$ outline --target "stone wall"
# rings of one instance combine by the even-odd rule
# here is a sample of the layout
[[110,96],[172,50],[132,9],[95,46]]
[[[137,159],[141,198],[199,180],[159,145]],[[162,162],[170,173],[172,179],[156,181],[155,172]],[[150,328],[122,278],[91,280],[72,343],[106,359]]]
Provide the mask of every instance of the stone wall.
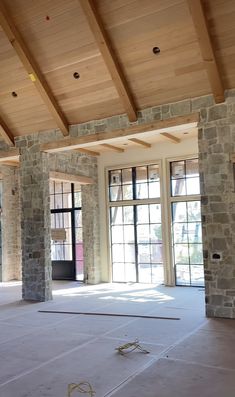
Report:
[[6,166],[0,166],[3,177],[2,186],[2,213],[1,217],[2,233],[2,281],[19,280],[21,279],[21,243],[20,220],[19,190],[19,173],[17,168]]

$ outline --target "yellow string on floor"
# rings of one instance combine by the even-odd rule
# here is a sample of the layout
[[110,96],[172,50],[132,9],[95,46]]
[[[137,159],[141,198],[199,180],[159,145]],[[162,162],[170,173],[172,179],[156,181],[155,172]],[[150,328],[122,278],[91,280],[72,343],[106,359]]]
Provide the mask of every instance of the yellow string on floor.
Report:
[[120,346],[115,349],[116,350],[121,354],[123,355],[127,353],[129,353],[137,349],[141,351],[146,354],[150,353],[149,352],[141,347],[137,338],[134,342],[130,342]]
[[92,387],[89,382],[84,381],[77,384],[73,383],[69,384],[68,387],[68,392],[67,396],[70,397],[72,396],[72,394],[75,390],[79,392],[79,393],[86,394],[90,395],[92,397],[95,395],[95,391],[92,388]]

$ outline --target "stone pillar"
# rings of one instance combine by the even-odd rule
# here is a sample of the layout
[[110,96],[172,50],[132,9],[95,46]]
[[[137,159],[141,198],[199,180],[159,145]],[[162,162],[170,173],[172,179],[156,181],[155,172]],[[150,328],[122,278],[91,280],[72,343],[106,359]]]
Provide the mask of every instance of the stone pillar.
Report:
[[229,97],[225,103],[213,106],[200,112],[203,119],[202,127],[199,132],[199,163],[201,179],[202,209],[203,240],[204,252],[205,278],[206,300],[206,313],[208,317],[218,317],[235,318],[235,192],[234,169],[233,165],[230,160],[230,154],[235,152],[235,97]]
[[83,235],[84,263],[85,282],[92,284],[100,283],[101,277],[100,254],[99,223],[99,213],[98,190],[98,185],[96,182],[95,184],[82,186],[82,213]]
[[44,301],[52,299],[52,281],[51,258],[50,218],[49,175],[48,154],[40,152],[40,147],[37,135],[33,136],[23,137],[18,139],[17,144],[20,149],[20,176],[21,198],[21,222],[22,244],[22,279],[23,283],[22,294],[23,299],[28,300]]
[[21,279],[21,245],[20,222],[19,188],[19,171],[17,168],[8,166],[1,166],[1,172],[3,176],[2,185],[2,214],[1,218],[2,234],[2,281],[19,280]]

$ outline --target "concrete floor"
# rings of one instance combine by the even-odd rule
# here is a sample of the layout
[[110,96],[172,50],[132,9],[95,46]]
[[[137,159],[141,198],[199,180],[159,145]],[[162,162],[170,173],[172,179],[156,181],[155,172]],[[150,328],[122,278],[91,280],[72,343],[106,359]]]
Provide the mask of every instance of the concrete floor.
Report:
[[[21,284],[13,283],[0,284],[0,397],[67,397],[68,384],[89,381],[96,393],[96,397],[112,396],[119,397],[192,397],[196,396],[209,397],[234,396],[235,384],[235,320],[206,320],[204,313],[204,291],[199,288],[169,288],[161,286],[141,285],[104,284],[97,286],[82,286],[77,283],[56,282],[54,286],[54,300],[46,303],[27,303],[20,300]],[[39,313],[37,310],[90,311],[180,317],[180,321],[128,318]],[[150,354],[134,351],[122,357],[114,348],[138,338],[140,343]],[[75,390],[71,396],[82,395]]]

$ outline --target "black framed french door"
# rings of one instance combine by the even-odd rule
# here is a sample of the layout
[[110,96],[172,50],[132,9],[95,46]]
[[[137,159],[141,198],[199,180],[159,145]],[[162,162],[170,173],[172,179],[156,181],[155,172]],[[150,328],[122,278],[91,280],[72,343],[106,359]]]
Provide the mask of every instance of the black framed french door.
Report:
[[82,232],[82,220],[81,197],[81,192],[73,184],[52,182],[51,191],[51,222],[52,236],[51,247],[52,269],[52,278],[55,280],[71,280],[84,281],[83,241]]

